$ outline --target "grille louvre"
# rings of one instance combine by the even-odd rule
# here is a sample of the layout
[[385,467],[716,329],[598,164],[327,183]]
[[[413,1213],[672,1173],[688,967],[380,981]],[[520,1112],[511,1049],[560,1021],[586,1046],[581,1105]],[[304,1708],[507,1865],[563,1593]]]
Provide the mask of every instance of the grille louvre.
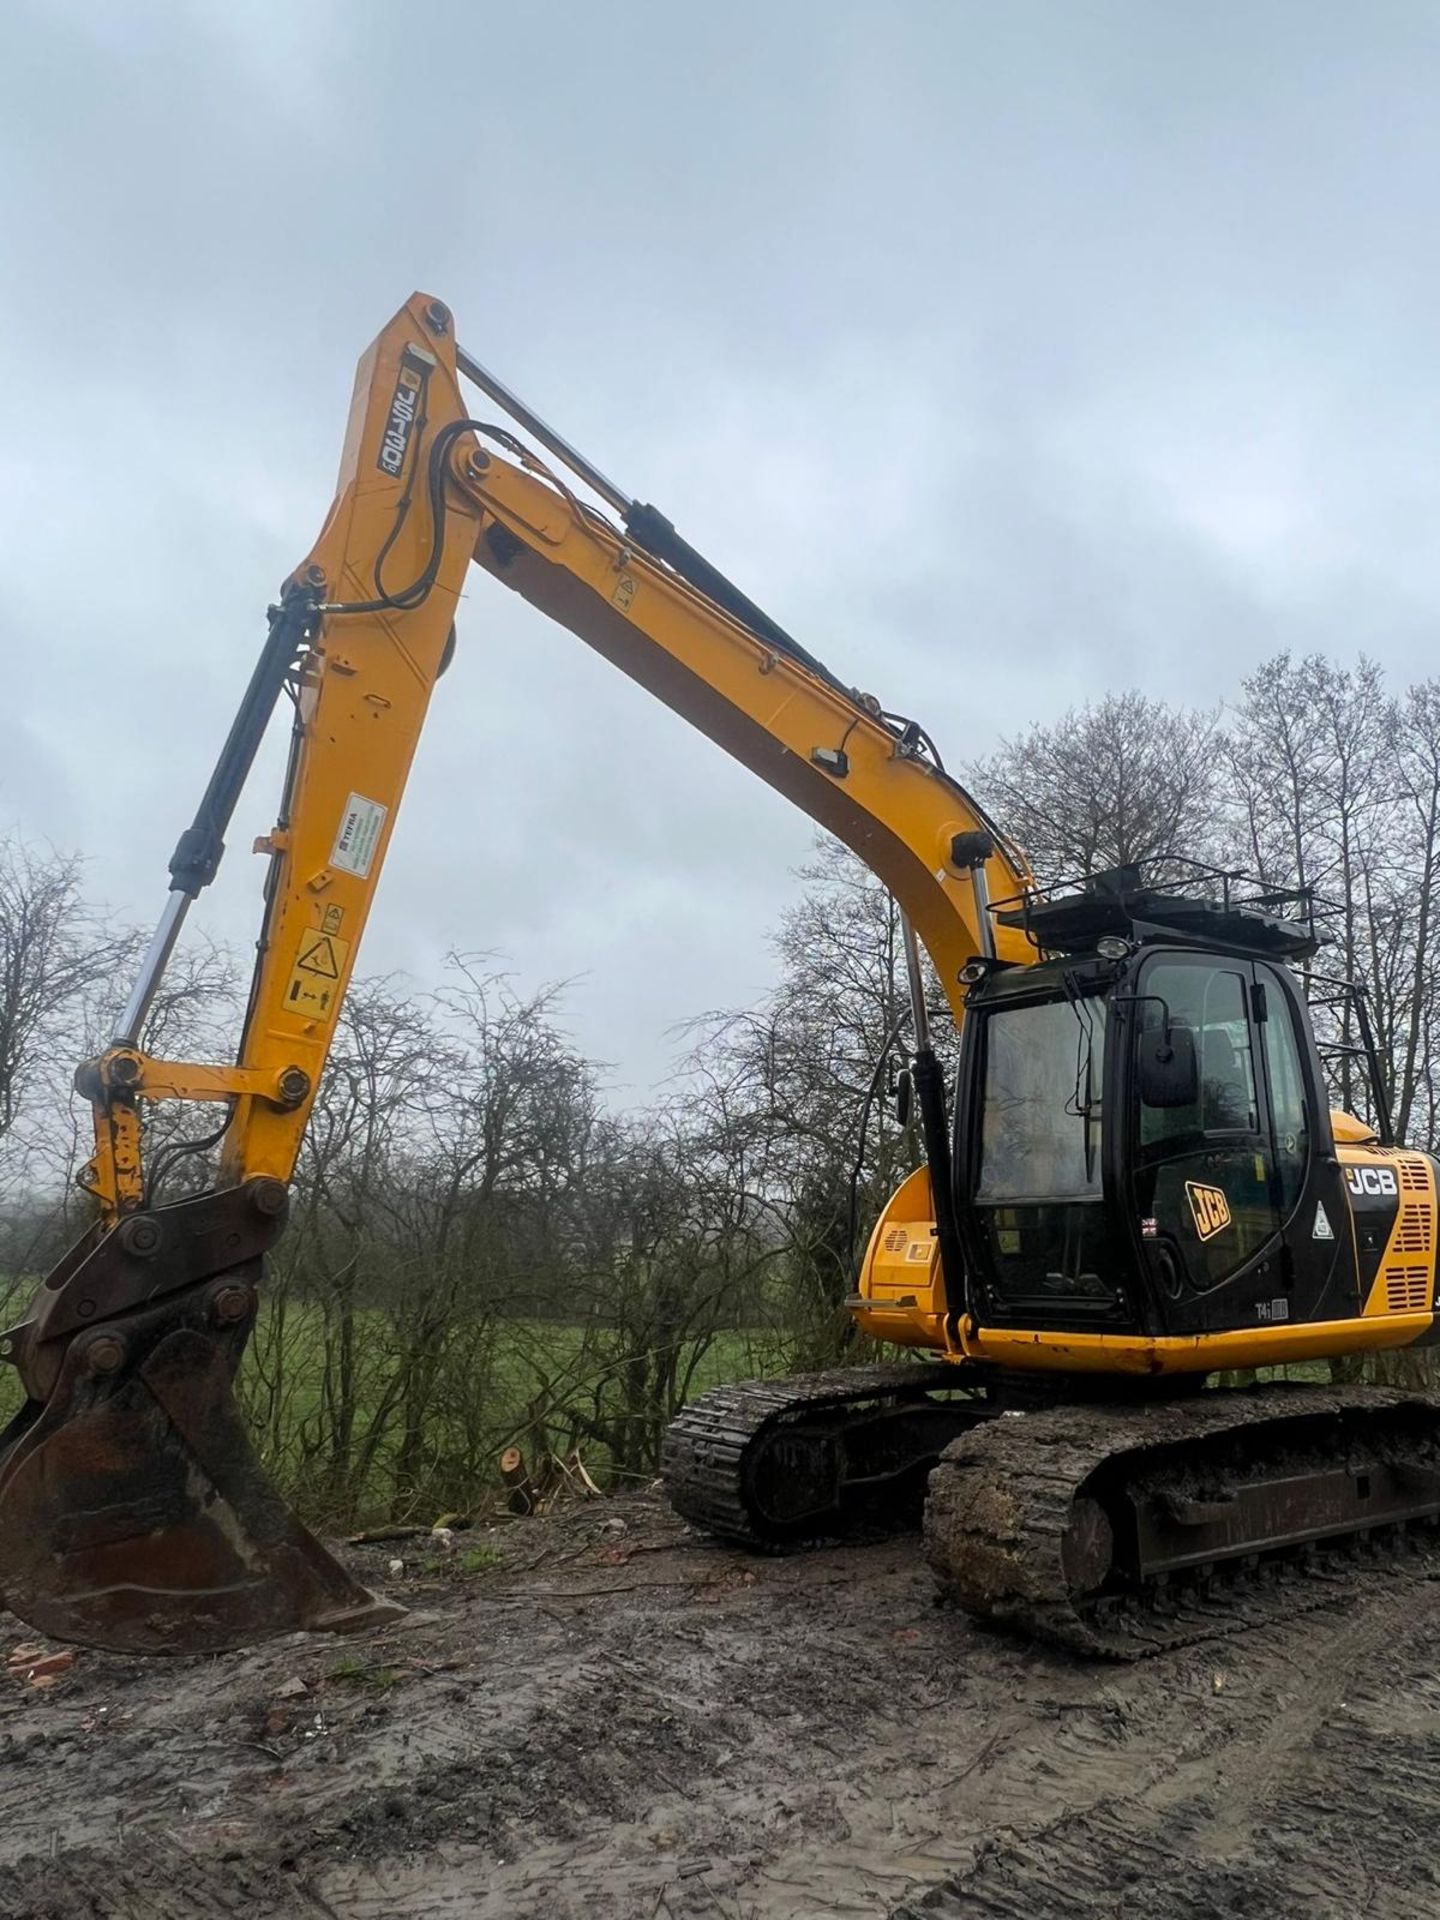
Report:
[[1391,1267],[1386,1273],[1386,1296],[1388,1310],[1392,1312],[1412,1312],[1425,1310],[1429,1303],[1430,1269],[1427,1265]]
[[1398,1254],[1428,1254],[1432,1247],[1432,1214],[1428,1206],[1407,1200],[1402,1206],[1392,1250]]
[[1432,1172],[1428,1156],[1397,1146],[1385,1147],[1374,1147],[1370,1149],[1377,1156],[1394,1163],[1401,1186],[1415,1192],[1430,1192]]

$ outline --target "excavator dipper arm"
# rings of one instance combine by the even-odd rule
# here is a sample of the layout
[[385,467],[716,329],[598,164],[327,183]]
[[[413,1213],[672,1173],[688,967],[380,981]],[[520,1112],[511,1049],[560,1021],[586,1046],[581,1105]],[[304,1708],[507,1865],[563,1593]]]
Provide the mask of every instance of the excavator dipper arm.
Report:
[[[98,1202],[95,1223],[43,1283],[26,1321],[0,1339],[27,1398],[0,1442],[0,1586],[11,1609],[46,1633],[94,1644],[149,1652],[222,1648],[298,1627],[359,1627],[394,1613],[356,1584],[283,1505],[251,1450],[231,1389],[257,1310],[262,1261],[284,1226],[288,1186],[356,957],[431,694],[451,655],[457,603],[471,559],[643,684],[852,848],[888,884],[927,949],[959,1018],[958,969],[975,954],[1029,958],[1022,936],[990,925],[986,888],[1015,893],[1024,865],[936,760],[922,731],[844,686],[678,537],[662,515],[625,497],[457,348],[448,309],[417,293],[360,361],[335,500],[316,546],[286,582],[259,662],[199,811],[172,856],[170,897],[111,1049],[76,1076],[94,1111],[96,1151],[80,1180]],[[258,961],[236,1064],[221,1066],[155,1060],[143,1048],[145,1015],[190,903],[215,874],[235,800],[279,698],[293,702],[292,747],[275,829],[257,849],[270,857]],[[144,1106],[175,1098],[229,1106],[213,1189],[166,1203],[144,1158]],[[461,373],[474,379],[622,516],[617,527],[506,429],[469,418],[461,398]]]

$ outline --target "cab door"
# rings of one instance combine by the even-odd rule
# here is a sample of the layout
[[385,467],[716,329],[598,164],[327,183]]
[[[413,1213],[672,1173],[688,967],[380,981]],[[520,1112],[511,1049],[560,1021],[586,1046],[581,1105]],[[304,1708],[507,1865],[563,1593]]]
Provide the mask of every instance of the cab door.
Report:
[[[1155,954],[1143,967],[1136,987],[1138,1027],[1152,1030],[1167,1019],[1190,1027],[1199,1069],[1195,1102],[1183,1108],[1150,1108],[1134,1093],[1132,1197],[1143,1257],[1166,1332],[1196,1333],[1315,1317],[1312,1304],[1328,1289],[1346,1221],[1335,1165],[1328,1189],[1316,1152],[1319,1103],[1311,1054],[1297,1031],[1297,1004],[1285,981],[1269,966],[1236,958],[1177,952]],[[1298,1255],[1302,1215],[1309,1208],[1306,1231],[1314,1236]],[[1327,1122],[1322,1143],[1334,1159]]]
[[1266,963],[1256,961],[1253,1003],[1265,1070],[1274,1169],[1283,1233],[1282,1257],[1288,1313],[1282,1317],[1305,1322],[1350,1318],[1360,1312],[1363,1298],[1344,1176],[1330,1126],[1329,1096],[1309,1034],[1309,1016],[1293,977]]

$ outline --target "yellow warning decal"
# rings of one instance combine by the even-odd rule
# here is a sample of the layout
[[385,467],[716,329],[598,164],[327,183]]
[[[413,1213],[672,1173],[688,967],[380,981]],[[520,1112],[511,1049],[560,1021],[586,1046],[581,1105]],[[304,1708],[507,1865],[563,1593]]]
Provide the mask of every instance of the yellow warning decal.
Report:
[[283,1001],[284,1008],[311,1018],[333,1015],[338,1002],[340,984],[350,952],[350,943],[335,934],[312,928],[302,934]]
[[1225,1194],[1218,1188],[1187,1181],[1185,1187],[1198,1237],[1204,1242],[1231,1224],[1231,1214]]

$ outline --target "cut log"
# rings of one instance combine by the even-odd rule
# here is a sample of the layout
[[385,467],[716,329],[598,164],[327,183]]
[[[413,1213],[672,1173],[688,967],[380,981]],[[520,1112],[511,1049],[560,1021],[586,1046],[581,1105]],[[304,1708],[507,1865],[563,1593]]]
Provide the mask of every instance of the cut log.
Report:
[[499,1462],[499,1471],[507,1490],[507,1508],[513,1515],[528,1515],[534,1513],[537,1502],[537,1490],[532,1480],[521,1448],[512,1445],[503,1450]]

